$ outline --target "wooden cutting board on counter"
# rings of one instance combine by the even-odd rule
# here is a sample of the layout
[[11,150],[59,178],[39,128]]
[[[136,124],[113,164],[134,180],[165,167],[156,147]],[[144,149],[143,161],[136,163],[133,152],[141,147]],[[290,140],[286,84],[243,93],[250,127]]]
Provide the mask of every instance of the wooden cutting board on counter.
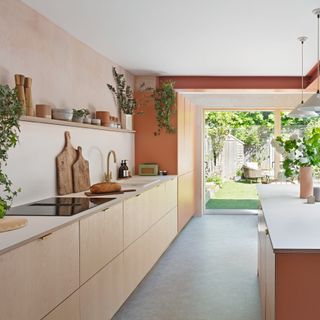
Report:
[[89,162],[83,158],[82,151],[82,149],[79,145],[77,152],[77,158],[73,165],[72,164],[73,182],[73,191],[75,192],[79,192],[88,190],[90,187],[90,185]]
[[56,158],[57,185],[57,194],[62,195],[73,193],[73,177],[72,166],[77,159],[77,150],[72,146],[70,132],[66,131],[65,134],[65,146]]

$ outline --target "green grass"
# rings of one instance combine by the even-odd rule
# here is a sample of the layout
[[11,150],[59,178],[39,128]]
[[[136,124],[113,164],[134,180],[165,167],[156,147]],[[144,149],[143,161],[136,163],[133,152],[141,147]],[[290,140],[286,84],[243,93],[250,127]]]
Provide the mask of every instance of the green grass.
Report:
[[256,191],[256,183],[249,183],[229,181],[222,184],[222,188],[215,193],[215,198],[208,201],[206,205],[206,209],[259,209],[259,202],[258,197]]

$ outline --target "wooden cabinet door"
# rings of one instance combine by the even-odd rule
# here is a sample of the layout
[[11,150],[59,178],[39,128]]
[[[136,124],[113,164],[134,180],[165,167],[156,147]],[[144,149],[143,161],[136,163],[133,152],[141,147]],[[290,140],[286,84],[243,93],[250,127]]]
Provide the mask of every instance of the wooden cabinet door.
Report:
[[147,231],[151,224],[151,219],[149,211],[149,199],[150,191],[148,191],[143,193],[139,194],[134,197],[124,201],[124,247],[127,247],[144,233]]
[[258,217],[258,267],[259,285],[261,308],[262,320],[265,320],[266,312],[266,229],[267,231],[266,225],[264,219],[262,210],[259,210]]
[[275,318],[275,254],[274,254],[270,238],[268,235],[266,238],[266,320],[274,320]]
[[77,291],[73,294],[62,303],[56,308],[48,315],[44,318],[41,320],[79,320],[80,318],[80,298],[79,291]]
[[45,316],[79,287],[79,223],[73,223],[48,235],[4,254],[0,255],[0,311],[0,320],[20,320],[20,319],[33,320],[40,319]]
[[165,183],[161,183],[150,190],[148,191],[150,195],[149,200],[148,198],[149,203],[148,208],[148,214],[150,215],[151,219],[151,225],[155,224],[158,221],[166,214],[167,200],[165,196]]
[[82,284],[102,268],[110,261],[121,252],[123,251],[123,209],[122,202],[109,208],[104,211],[94,214],[80,221],[80,283]]
[[111,319],[120,307],[124,301],[123,286],[123,255],[122,253],[114,259],[106,266],[96,274],[80,288],[80,310],[81,320],[102,320]]
[[173,209],[173,208],[177,207],[177,178],[172,178],[172,179],[166,182],[165,185],[165,200],[166,206],[165,211],[166,213]]

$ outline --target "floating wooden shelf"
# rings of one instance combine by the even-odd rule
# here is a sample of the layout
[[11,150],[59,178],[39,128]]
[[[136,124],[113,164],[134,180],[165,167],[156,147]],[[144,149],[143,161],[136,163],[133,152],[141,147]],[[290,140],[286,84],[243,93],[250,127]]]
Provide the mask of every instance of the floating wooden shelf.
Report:
[[110,131],[128,133],[135,133],[135,131],[134,130],[130,130],[115,128],[106,127],[102,126],[80,123],[70,121],[66,121],[51,119],[37,117],[25,116],[21,116],[20,120],[22,121],[40,123],[55,125],[65,126],[74,127],[84,128],[98,130]]

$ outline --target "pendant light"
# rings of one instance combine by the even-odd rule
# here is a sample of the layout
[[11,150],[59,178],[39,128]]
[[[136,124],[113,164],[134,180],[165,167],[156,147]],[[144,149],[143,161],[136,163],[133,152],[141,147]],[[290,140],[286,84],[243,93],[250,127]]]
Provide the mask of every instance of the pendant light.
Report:
[[302,65],[301,72],[301,103],[293,110],[288,114],[289,117],[294,118],[305,118],[317,116],[319,115],[316,112],[312,111],[308,111],[303,109],[304,103],[304,44],[307,39],[309,39],[305,36],[302,36],[297,39],[300,41],[301,45],[301,54],[302,62],[301,67]]
[[317,8],[312,11],[317,17],[317,92],[310,97],[303,105],[299,107],[299,110],[310,111],[320,112],[320,95],[319,78],[320,74],[319,65],[319,49],[320,51],[319,42],[319,28],[320,12],[320,8]]

